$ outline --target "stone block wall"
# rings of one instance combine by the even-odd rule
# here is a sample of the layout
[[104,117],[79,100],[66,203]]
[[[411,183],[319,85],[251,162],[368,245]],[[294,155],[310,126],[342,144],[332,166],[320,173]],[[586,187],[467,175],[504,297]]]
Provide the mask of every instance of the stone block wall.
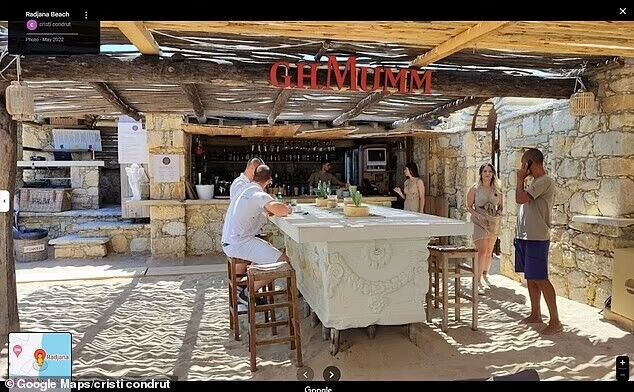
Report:
[[[536,147],[544,153],[546,169],[556,181],[557,190],[553,215],[550,274],[558,294],[601,308],[611,289],[611,274],[614,248],[634,247],[634,224],[620,224],[618,219],[634,217],[634,61],[627,58],[625,67],[600,73],[595,80],[599,87],[596,113],[587,116],[577,117],[571,115],[568,100],[535,100],[504,98],[494,100],[501,132],[500,149],[500,177],[505,193],[506,214],[500,239],[502,255],[501,271],[505,275],[519,280],[520,276],[514,272],[514,253],[513,244],[518,206],[515,202],[515,171],[519,166],[524,147]],[[449,198],[451,218],[466,219],[467,215],[463,208],[466,189],[475,179],[479,165],[490,160],[490,141],[477,134],[469,134],[469,128],[457,122],[457,135],[434,135],[431,139],[417,138],[414,147],[415,159],[426,159],[430,194]],[[577,217],[587,215],[619,218],[598,223],[582,223]],[[468,110],[450,116],[457,121]],[[456,122],[448,127],[456,131]]]
[[186,252],[186,236],[185,213],[185,204],[177,204],[167,205],[155,205],[150,207],[150,212],[151,252],[153,256],[162,257],[184,257]]
[[[146,126],[148,133],[148,145],[150,157],[149,167],[150,191],[150,198],[162,200],[184,200],[186,196],[185,187],[185,135],[182,130],[183,116],[167,113],[146,113]],[[168,183],[158,183],[153,176],[153,162],[152,155],[160,155],[162,154],[172,154],[180,156],[180,178],[178,182]]]
[[187,228],[187,255],[193,255],[219,254],[222,253],[221,239],[223,222],[228,207],[228,203],[219,203],[215,204],[199,204],[185,205],[186,216],[185,220]]
[[97,209],[101,207],[100,198],[100,167],[71,167],[70,170],[71,175],[72,197],[72,209]]

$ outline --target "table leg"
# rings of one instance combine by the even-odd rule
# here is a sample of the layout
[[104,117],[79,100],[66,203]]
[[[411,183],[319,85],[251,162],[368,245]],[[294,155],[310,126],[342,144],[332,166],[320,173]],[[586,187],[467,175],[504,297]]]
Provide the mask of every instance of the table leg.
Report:
[[375,325],[371,325],[367,327],[366,328],[366,333],[369,339],[374,339],[376,335],[377,326]]
[[335,329],[336,328],[331,328],[330,331],[330,344],[329,348],[330,354],[334,356],[335,355],[339,352],[340,344],[340,331]]
[[326,327],[322,324],[322,339],[325,341],[329,340],[330,336],[330,329]]

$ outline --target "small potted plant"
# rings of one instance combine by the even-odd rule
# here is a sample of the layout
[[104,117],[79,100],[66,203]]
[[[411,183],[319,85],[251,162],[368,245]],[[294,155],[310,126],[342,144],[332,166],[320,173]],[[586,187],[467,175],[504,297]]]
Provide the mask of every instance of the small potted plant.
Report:
[[316,196],[315,203],[317,207],[326,207],[327,205],[328,191],[328,187],[326,183],[321,181],[318,184],[317,188],[315,188],[315,192]]
[[353,204],[348,204],[344,205],[344,215],[350,217],[365,217],[369,216],[369,206],[360,204],[362,200],[362,196],[359,191],[355,191],[350,193],[351,195]]

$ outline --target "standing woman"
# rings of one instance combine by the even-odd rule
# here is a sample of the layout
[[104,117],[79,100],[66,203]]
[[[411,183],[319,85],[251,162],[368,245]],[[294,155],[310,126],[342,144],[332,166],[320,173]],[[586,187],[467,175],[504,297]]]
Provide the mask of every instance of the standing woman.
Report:
[[500,232],[500,216],[503,210],[503,202],[502,191],[496,176],[495,169],[489,162],[481,166],[479,170],[479,182],[469,189],[466,200],[466,208],[471,214],[471,220],[474,224],[474,229],[473,240],[478,251],[477,260],[477,266],[476,283],[478,286],[479,294],[484,294],[484,291],[491,286],[487,274],[491,266],[493,249],[497,238]]
[[393,189],[394,191],[405,200],[404,205],[404,210],[423,213],[425,201],[425,189],[424,182],[419,177],[417,165],[413,162],[409,162],[404,169],[404,174],[407,179],[404,184],[404,193],[399,186]]

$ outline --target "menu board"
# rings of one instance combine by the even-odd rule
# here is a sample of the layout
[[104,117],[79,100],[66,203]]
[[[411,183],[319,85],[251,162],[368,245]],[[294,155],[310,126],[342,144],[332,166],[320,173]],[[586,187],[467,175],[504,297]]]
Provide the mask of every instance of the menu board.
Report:
[[53,129],[52,133],[53,137],[53,145],[56,150],[83,150],[102,151],[101,135],[99,130],[69,129]]
[[142,127],[142,123],[134,121],[128,122],[120,119],[118,123],[118,160],[120,164],[130,164],[134,163],[141,164],[145,164],[149,163],[149,158],[147,140],[147,131]]

